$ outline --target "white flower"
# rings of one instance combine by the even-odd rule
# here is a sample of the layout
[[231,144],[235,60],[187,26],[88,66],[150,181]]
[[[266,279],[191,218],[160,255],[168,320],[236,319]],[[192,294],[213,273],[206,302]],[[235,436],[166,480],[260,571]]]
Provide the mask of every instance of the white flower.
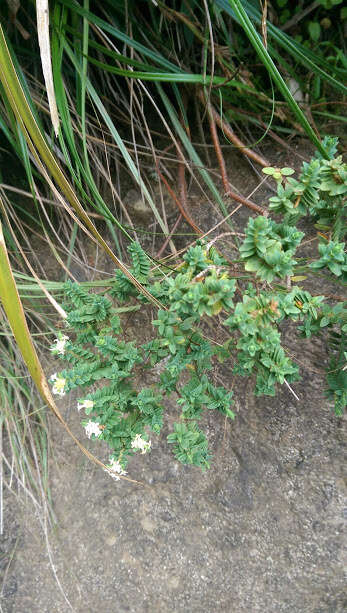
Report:
[[113,479],[117,481],[121,479],[120,478],[116,473],[120,474],[121,475],[126,475],[127,473],[122,467],[119,461],[120,460],[115,460],[114,458],[110,458],[110,463],[104,471],[108,473]]
[[65,346],[68,341],[69,341],[69,337],[65,335],[60,335],[58,339],[57,337],[54,342],[56,344],[51,347],[50,346],[50,351],[62,355],[65,353]]
[[97,422],[93,422],[92,420],[88,420],[90,421],[85,425],[86,434],[88,438],[91,438],[92,433],[93,434],[97,437],[102,433],[102,428],[100,428],[100,424]]
[[82,409],[89,410],[87,409],[92,409],[94,405],[94,403],[92,400],[86,399],[81,402],[78,402],[77,407],[78,411],[80,411]]
[[140,449],[142,454],[145,454],[150,449],[151,445],[151,441],[148,441],[148,442],[143,439],[142,438],[140,434],[137,434],[131,444],[131,447],[135,449]]
[[53,394],[63,396],[66,394],[65,393],[64,389],[66,384],[66,379],[57,375],[57,373],[55,373],[50,377],[50,381],[55,383],[53,384],[52,390]]

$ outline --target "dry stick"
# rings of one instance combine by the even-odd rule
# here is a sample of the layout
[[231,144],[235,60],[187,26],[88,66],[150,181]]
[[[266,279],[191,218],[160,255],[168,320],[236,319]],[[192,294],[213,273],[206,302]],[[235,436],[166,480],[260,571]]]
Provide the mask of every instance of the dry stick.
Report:
[[319,0],[315,0],[315,1],[303,10],[295,15],[282,26],[279,28],[283,31],[285,31],[291,28],[292,26],[297,25],[297,23],[318,7],[321,3]]
[[185,166],[183,156],[181,150],[177,147],[177,155],[180,160],[178,166],[178,178],[179,190],[179,194],[182,204],[185,209],[187,208],[187,187],[185,175]]
[[268,213],[263,208],[249,200],[241,196],[240,196],[230,189],[230,186],[228,178],[226,169],[225,162],[221,149],[218,137],[215,118],[214,118],[212,106],[208,103],[208,115],[212,139],[215,149],[221,173],[223,185],[225,191],[228,196],[261,215],[267,216]]
[[280,144],[280,145],[288,150],[294,155],[303,159],[308,162],[310,158],[307,156],[303,156],[299,154],[285,141],[274,132],[270,129],[268,129],[268,125],[264,121],[260,119],[259,114],[249,111],[243,111],[243,110],[228,104],[228,109],[233,110],[242,115],[246,116],[254,117],[265,130],[267,130],[267,134],[274,140]]
[[199,235],[203,234],[202,230],[195,224],[183,207],[179,199],[174,192],[170,186],[166,179],[160,171],[158,169],[158,175],[165,185],[170,195],[173,199],[175,202],[181,213],[188,223],[194,230]]
[[201,90],[198,94],[199,99],[204,107],[208,106],[207,107],[208,111],[211,112],[215,122],[220,128],[228,139],[238,148],[242,154],[248,157],[261,166],[265,167],[270,165],[268,161],[264,158],[255,152],[245,146],[243,142],[238,138],[228,123],[224,120],[221,117],[213,107],[211,103],[206,101],[204,95]]
[[233,131],[229,124],[224,120],[222,119],[215,109],[211,105],[211,110],[215,121],[220,128],[228,139],[238,148],[239,148],[241,153],[258,164],[263,168],[264,167],[269,166],[269,162],[264,158],[244,145],[243,143]]
[[[196,118],[198,125],[198,129],[200,137],[201,143],[204,148],[206,159],[208,166],[210,167],[212,166],[210,157],[209,152],[209,147],[206,142],[205,131],[203,127],[203,124],[200,112],[199,103],[199,102],[196,96],[194,96],[194,107]],[[194,142],[192,142],[192,145],[194,145]]]
[[224,188],[225,193],[229,193],[230,187],[228,177],[227,175],[225,161],[221,149],[216,128],[215,120],[214,120],[210,104],[208,106],[208,116],[211,135],[219,165],[220,168],[222,181]]
[[176,230],[179,224],[183,217],[182,213],[180,213],[171,231],[167,237],[166,238],[162,246],[158,252],[156,257],[158,260],[161,256],[167,245],[169,241],[172,237]]
[[[25,190],[20,189],[13,186],[2,183],[0,185],[0,189],[4,189],[5,191],[9,191],[17,193],[29,199],[33,199],[32,193]],[[65,208],[61,204],[57,202],[52,199],[41,197],[42,202],[47,202],[45,203],[51,204],[60,208]],[[97,213],[90,212],[89,210],[85,212],[91,217],[100,219],[104,219],[104,216]]]
[[[179,162],[178,167],[178,174],[179,194],[182,204],[183,208],[186,209],[187,207],[187,188],[185,176],[185,168],[183,156],[179,148],[177,146],[177,154],[180,159],[182,163]],[[160,257],[167,245],[170,238],[176,230],[183,216],[181,211],[180,214],[175,223],[169,235],[165,240],[164,243],[158,252],[157,257],[158,258]]]

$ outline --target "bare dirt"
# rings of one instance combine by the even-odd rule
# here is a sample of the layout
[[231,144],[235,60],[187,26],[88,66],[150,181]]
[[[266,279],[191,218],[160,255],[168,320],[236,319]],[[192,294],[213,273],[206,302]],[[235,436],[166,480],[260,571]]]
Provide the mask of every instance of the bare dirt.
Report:
[[[347,609],[345,586],[343,540],[345,497],[346,491],[343,472],[344,421],[334,417],[323,394],[324,382],[321,371],[327,358],[326,349],[319,339],[296,341],[289,327],[283,331],[286,345],[300,359],[302,380],[295,385],[298,402],[287,388],[280,389],[276,398],[252,396],[253,381],[234,378],[227,363],[218,373],[228,387],[234,386],[236,419],[233,423],[211,412],[203,421],[214,458],[208,473],[176,463],[165,440],[176,411],[174,400],[167,400],[168,418],[161,436],[152,440],[152,454],[136,457],[130,463],[129,476],[141,482],[137,485],[113,480],[85,458],[60,426],[51,418],[50,429],[54,444],[54,456],[51,461],[51,487],[57,523],[49,538],[56,575],[65,593],[64,598],[53,573],[41,527],[31,505],[19,507],[9,493],[4,500],[5,531],[1,542],[0,571],[7,568],[0,605],[3,613],[64,613],[72,610],[78,613],[223,613],[341,613]],[[236,156],[231,174],[243,195],[248,195],[260,181],[244,161]],[[76,406],[77,393],[58,401],[61,411],[74,432],[83,440],[83,434]],[[211,227],[211,210],[200,201],[192,200],[190,213],[203,226]],[[130,327],[149,333],[149,321],[136,312]],[[96,443],[82,442],[104,462],[108,457],[107,449]],[[275,162],[281,165],[293,163],[285,153]],[[253,198],[262,205],[265,188]],[[60,367],[49,361],[47,375]],[[249,214],[242,210],[239,223]],[[269,150],[264,153],[275,163]]]

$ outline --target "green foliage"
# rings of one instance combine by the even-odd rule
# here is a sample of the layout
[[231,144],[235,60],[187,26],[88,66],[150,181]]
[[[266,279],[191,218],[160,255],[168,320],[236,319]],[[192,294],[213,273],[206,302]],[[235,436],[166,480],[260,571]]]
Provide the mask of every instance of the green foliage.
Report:
[[246,238],[240,249],[240,255],[245,262],[245,270],[253,272],[263,280],[270,282],[277,276],[282,278],[293,273],[293,268],[296,263],[293,258],[296,248],[301,241],[304,235],[295,228],[281,224],[277,224],[269,218],[260,216],[255,219],[250,218],[246,231]]
[[295,203],[292,198],[293,194],[293,189],[284,187],[281,183],[278,183],[277,188],[277,196],[274,196],[269,199],[269,209],[278,214],[287,214],[288,217],[290,217],[295,214],[296,214]]
[[319,0],[319,4],[320,4],[326,9],[330,9],[337,5],[341,4],[343,0]]
[[[298,246],[300,232],[292,228],[293,220],[308,213],[315,219],[317,228],[327,232],[330,247],[311,268],[323,276],[327,269],[340,279],[346,270],[341,258],[346,168],[326,142],[321,145],[300,107],[294,102],[271,57],[293,74],[292,61],[304,64],[304,80],[309,69],[318,98],[323,82],[344,92],[345,59],[339,45],[323,45],[327,22],[320,10],[332,10],[341,0],[321,0],[319,11],[302,21],[307,38],[302,47],[269,21],[268,52],[253,26],[262,17],[257,2],[217,0],[209,6],[216,62],[211,75],[209,68],[210,45],[206,43],[205,19],[199,3],[193,3],[188,12],[178,2],[169,16],[164,6],[148,2],[148,10],[141,11],[137,3],[111,3],[113,11],[93,13],[87,2],[52,3],[52,58],[56,98],[61,122],[55,153],[65,161],[66,172],[77,191],[107,223],[120,256],[117,229],[130,238],[114,209],[107,207],[98,190],[100,171],[88,139],[96,121],[110,132],[107,147],[116,145],[133,180],[138,184],[162,231],[167,235],[169,227],[159,213],[127,145],[102,101],[117,97],[126,118],[132,108],[133,79],[149,81],[151,100],[154,92],[173,129],[186,149],[186,159],[199,171],[223,210],[223,201],[188,137],[189,130],[183,130],[175,109],[184,110],[183,98],[195,97],[197,88],[211,85],[210,94],[218,105],[222,96],[226,113],[241,107],[248,121],[281,117],[280,129],[288,130],[296,120],[321,151],[295,181],[286,181],[293,169],[268,169],[278,185],[278,193],[269,208],[285,217],[281,225],[269,220],[259,222],[260,238],[249,230],[249,244],[241,257],[245,262],[250,286],[245,291],[242,279],[229,278],[229,262],[201,243],[188,250],[179,269],[163,279],[158,272],[151,275],[150,260],[137,242],[130,244],[131,274],[168,308],[158,312],[153,326],[157,336],[144,346],[123,341],[120,323],[112,305],[135,297],[145,309],[147,301],[121,271],[117,271],[107,296],[85,291],[80,285],[66,284],[67,333],[72,334],[63,351],[55,347],[54,354],[65,358],[67,366],[56,379],[53,387],[59,395],[76,387],[98,389],[81,400],[89,420],[89,436],[105,438],[114,454],[112,458],[125,468],[127,455],[150,449],[145,428],[158,432],[164,423],[160,392],[177,393],[182,412],[181,421],[187,433],[180,455],[181,460],[206,467],[209,453],[201,453],[205,444],[193,426],[205,409],[216,410],[232,418],[230,391],[214,387],[208,377],[216,360],[227,360],[237,348],[240,357],[239,371],[257,374],[257,390],[273,394],[275,384],[296,375],[280,343],[279,322],[286,317],[300,320],[308,333],[340,326],[337,313],[300,289],[295,294],[282,288],[275,292],[267,284],[296,273],[295,251]],[[11,108],[10,79],[3,78],[3,132],[18,156],[24,163],[31,188],[38,168],[31,169],[26,143],[31,138],[58,186],[77,207],[70,185],[58,170],[45,136],[50,132],[49,115],[34,123],[35,105],[25,78],[12,55],[28,103]],[[153,368],[165,360],[165,367],[157,386],[138,391],[135,382],[139,368]],[[206,321],[223,331],[224,319],[234,317],[241,317],[242,329],[224,326],[234,334],[223,344],[207,338]],[[31,74],[37,63],[36,36],[31,36],[28,42],[21,41],[20,56],[27,58],[26,73]],[[287,0],[274,1],[281,25],[301,10],[301,3],[295,7]],[[146,105],[141,103],[134,131],[139,130],[144,147],[154,146],[142,129]],[[254,44],[264,66],[264,77],[244,71],[258,65],[248,42]],[[273,109],[272,83],[289,105]],[[30,3],[23,17],[31,31],[36,3]],[[253,302],[235,314],[244,292]],[[267,339],[260,325],[252,330],[252,317],[266,322]],[[75,209],[85,220],[89,206]],[[10,57],[3,63],[5,77],[12,63]],[[264,299],[263,315],[257,314],[262,305],[254,304],[255,299]],[[22,118],[27,127],[23,134],[17,125]],[[182,40],[189,51],[182,60]],[[157,82],[165,81],[166,98]],[[302,76],[297,85],[306,94]],[[257,279],[266,281],[260,291]],[[124,54],[117,52],[119,40]],[[233,275],[239,262],[233,262]]]
[[[333,306],[326,304],[321,304],[319,310],[313,308],[304,319],[303,324],[300,329],[305,336],[309,337],[313,334],[319,334],[323,328],[327,328],[333,331],[338,324],[342,332],[347,332],[347,310],[343,302],[341,302]],[[302,302],[297,302],[301,311],[304,306]]]
[[[167,310],[160,309],[153,323],[159,337],[136,348],[135,342],[126,342],[118,337],[122,333],[119,319],[113,311],[112,303],[106,296],[84,292],[81,287],[66,283],[66,296],[69,301],[65,305],[68,312],[67,324],[77,332],[75,342],[65,341],[63,356],[70,364],[69,369],[62,370],[58,375],[59,384],[55,381],[56,389],[68,392],[76,387],[86,387],[98,382],[99,388],[82,399],[79,405],[91,419],[83,422],[88,436],[105,440],[111,449],[113,460],[117,459],[124,471],[128,457],[139,449],[145,451],[149,449],[145,427],[159,435],[163,422],[162,392],[178,394],[177,404],[181,407],[181,419],[185,423],[175,430],[176,442],[174,453],[180,461],[207,468],[209,455],[206,438],[195,426],[204,409],[218,411],[231,418],[235,416],[230,409],[232,394],[222,387],[215,387],[204,373],[211,369],[213,357],[218,354],[218,348],[204,338],[196,326],[204,315],[210,317],[233,307],[232,297],[235,290],[235,281],[228,277],[224,259],[213,249],[207,251],[201,243],[187,250],[180,271],[175,277],[163,279],[156,291],[166,297]],[[135,370],[140,364],[152,368],[165,359],[166,365],[157,385],[137,391],[133,385]],[[148,259],[140,246],[133,243],[130,249],[133,264],[132,271],[144,282],[148,281],[149,270]],[[117,274],[109,293],[122,301],[129,292],[124,290],[124,276]],[[133,444],[139,440],[140,447]]]
[[272,176],[276,181],[280,182],[282,181],[284,177],[292,175],[295,171],[291,168],[286,167],[282,168],[266,167],[262,169],[262,172],[267,175]]
[[[140,344],[123,340],[120,320],[106,293],[91,293],[70,282],[66,284],[67,329],[75,334],[75,340],[60,333],[52,350],[68,362],[69,367],[52,377],[53,391],[61,395],[77,387],[90,389],[78,406],[90,419],[83,422],[88,436],[106,441],[111,451],[110,470],[123,474],[129,457],[137,452],[147,453],[151,446],[148,431],[159,434],[164,424],[165,404],[163,398],[174,394],[180,414],[168,439],[179,462],[209,468],[210,454],[206,438],[197,425],[205,411],[217,411],[233,420],[232,392],[222,386],[215,386],[211,374],[217,361],[233,360],[233,374],[255,378],[255,394],[275,395],[277,385],[288,384],[299,378],[298,366],[291,360],[281,342],[281,323],[287,319],[300,323],[299,330],[306,337],[316,334],[326,334],[331,349],[330,362],[327,374],[327,394],[334,402],[336,414],[341,414],[346,398],[346,357],[347,310],[344,303],[328,304],[323,295],[314,296],[303,287],[290,285],[289,278],[297,272],[306,273],[296,279],[305,279],[309,271],[330,271],[340,280],[347,270],[343,243],[332,240],[319,243],[319,258],[310,263],[301,257],[299,266],[293,258],[304,234],[293,225],[278,223],[269,218],[259,216],[249,220],[244,241],[239,250],[249,280],[230,278],[230,263],[214,248],[210,248],[201,240],[187,250],[177,268],[164,277],[157,266],[155,273],[151,271],[148,257],[138,243],[132,243],[129,249],[132,261],[132,273],[163,303],[152,322],[155,335],[149,342]],[[291,176],[290,169],[266,169],[278,184],[276,200],[270,198],[270,207],[287,217],[301,205],[301,211],[315,215],[320,211],[321,194],[325,192],[331,215],[329,233],[336,232],[337,222],[342,226],[342,198],[346,188],[346,173],[340,157],[323,158],[318,154],[308,163],[304,162],[298,181]],[[122,273],[117,272],[108,294],[120,302],[135,295],[146,309],[148,302]],[[149,387],[137,389],[138,374],[144,369],[151,370],[154,383]],[[218,343],[209,337],[207,322],[213,320],[227,340]],[[335,155],[336,141],[332,139],[325,141],[331,156]],[[269,283],[287,277],[287,287]],[[264,283],[259,289],[258,278]]]
[[344,230],[347,184],[347,164],[343,163],[342,156],[335,157],[337,149],[337,137],[327,137],[322,141],[329,159],[324,159],[318,151],[309,163],[304,161],[299,179],[290,176],[287,180],[284,175],[280,178],[272,173],[267,173],[274,177],[277,183],[277,195],[269,199],[269,208],[276,213],[283,214],[285,222],[292,224],[297,222],[300,217],[310,214],[316,222],[317,229],[325,231],[331,229],[333,241],[338,241]]
[[150,269],[150,262],[146,254],[139,243],[132,242],[128,249],[132,259],[132,271],[137,280],[142,283],[146,282],[147,280]]
[[327,266],[331,272],[336,276],[341,276],[343,273],[346,278],[347,268],[347,255],[345,252],[345,244],[332,241],[328,242],[321,242],[318,247],[320,259],[313,262],[310,266],[311,268],[317,270]]
[[91,300],[84,306],[76,309],[69,312],[67,320],[68,326],[83,329],[85,328],[85,324],[90,323],[90,324],[105,321],[109,315],[111,306],[111,302],[106,298],[102,296],[94,295],[92,300]]
[[[336,66],[341,60],[339,50],[340,49],[338,28],[334,27],[337,21],[343,21],[346,17],[344,13],[344,9],[338,6],[342,4],[343,0],[319,0],[316,4],[314,11],[309,11],[306,17],[305,12],[305,3],[294,3],[287,0],[275,0],[272,4],[272,9],[276,11],[278,21],[280,25],[289,24],[293,25],[288,29],[293,35],[294,40],[302,43],[304,48],[313,50],[324,60],[325,58]],[[320,84],[312,89],[312,93],[315,98],[319,98],[321,94],[321,89]],[[295,19],[298,15],[299,19]]]
[[342,156],[340,156],[334,159],[322,161],[322,166],[320,176],[321,181],[320,186],[320,190],[327,193],[328,196],[337,196],[347,194],[347,164],[343,163]]
[[[336,155],[338,150],[338,138],[333,136],[325,136],[323,139],[322,144],[324,148],[327,155],[327,159],[333,159]],[[314,158],[321,159],[319,160],[326,159],[322,157],[321,152],[317,151],[316,151],[314,155]]]
[[229,326],[231,330],[239,330],[240,336],[236,346],[239,350],[235,357],[236,361],[234,372],[245,376],[255,371],[257,377],[255,391],[256,395],[262,394],[275,395],[275,386],[277,382],[283,384],[285,379],[291,381],[297,379],[298,369],[285,354],[281,344],[281,336],[274,323],[283,319],[283,313],[278,309],[279,304],[272,295],[262,292],[257,296],[243,295],[243,301],[237,304],[233,315],[226,320],[225,324]]
[[[150,262],[148,257],[139,243],[132,242],[128,248],[132,261],[132,266],[129,270],[141,284],[146,285],[148,275],[150,268]],[[121,270],[116,270],[113,286],[110,291],[110,296],[115,296],[122,302],[131,296],[137,296],[137,290],[125,274]]]
[[138,394],[136,398],[135,405],[143,416],[144,414],[144,423],[149,426],[154,433],[159,434],[163,424],[163,413],[164,409],[162,405],[162,395],[159,393],[155,393],[154,389],[144,388]]
[[323,160],[316,159],[312,159],[309,163],[303,162],[301,173],[298,180],[293,178],[288,178],[288,184],[292,190],[293,197],[299,207],[298,212],[306,213],[306,209],[313,211],[319,200],[320,176]]
[[195,422],[188,423],[178,423],[174,425],[174,432],[168,436],[168,442],[175,445],[173,450],[177,460],[184,464],[192,464],[201,467],[203,470],[209,467],[209,463],[210,455],[208,449],[208,444],[205,436],[197,427]]

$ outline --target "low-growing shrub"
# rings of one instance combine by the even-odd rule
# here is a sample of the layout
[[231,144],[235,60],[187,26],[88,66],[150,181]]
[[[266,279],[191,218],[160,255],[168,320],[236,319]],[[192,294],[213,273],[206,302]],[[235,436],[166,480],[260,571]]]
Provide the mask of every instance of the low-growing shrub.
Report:
[[[66,282],[66,309],[68,313],[66,334],[59,334],[51,350],[67,362],[67,367],[51,377],[54,393],[62,395],[77,387],[86,391],[77,406],[88,416],[82,422],[89,437],[106,441],[111,449],[109,471],[116,479],[125,472],[129,456],[137,452],[146,453],[150,448],[149,432],[160,434],[165,407],[164,396],[175,394],[182,414],[167,438],[177,459],[184,464],[193,464],[204,469],[210,466],[210,454],[206,437],[197,425],[204,411],[213,410],[234,419],[232,391],[223,386],[216,386],[209,375],[214,363],[232,358],[234,375],[255,376],[255,394],[275,395],[277,385],[291,383],[299,379],[298,367],[288,355],[281,342],[280,323],[287,318],[300,323],[297,331],[306,337],[325,332],[332,353],[326,377],[328,395],[332,399],[337,416],[342,413],[347,397],[346,349],[347,311],[339,296],[312,295],[302,284],[310,273],[320,275],[322,288],[325,280],[345,281],[347,271],[347,258],[341,238],[343,234],[347,169],[341,158],[336,156],[336,139],[328,138],[323,145],[330,151],[330,160],[325,160],[317,153],[309,163],[304,163],[299,177],[294,179],[292,169],[265,168],[277,183],[277,195],[269,199],[269,210],[282,215],[280,224],[265,216],[250,218],[243,243],[239,247],[239,258],[231,263],[216,248],[201,240],[187,250],[179,267],[169,270],[158,267],[151,273],[151,261],[138,243],[132,243],[129,248],[132,261],[131,272],[162,305],[153,321],[153,339],[141,344],[123,341],[119,305],[135,296],[144,309],[148,301],[131,283],[122,271],[117,272],[110,288],[102,293],[91,293],[78,284]],[[318,251],[316,259],[299,258],[296,253],[305,235],[295,226],[303,216],[311,218],[318,232]],[[159,363],[161,372],[154,384],[138,389],[134,382],[139,369],[154,369]],[[222,343],[213,338],[203,322],[214,318],[226,334]],[[243,263],[245,270],[235,277],[235,264]]]

